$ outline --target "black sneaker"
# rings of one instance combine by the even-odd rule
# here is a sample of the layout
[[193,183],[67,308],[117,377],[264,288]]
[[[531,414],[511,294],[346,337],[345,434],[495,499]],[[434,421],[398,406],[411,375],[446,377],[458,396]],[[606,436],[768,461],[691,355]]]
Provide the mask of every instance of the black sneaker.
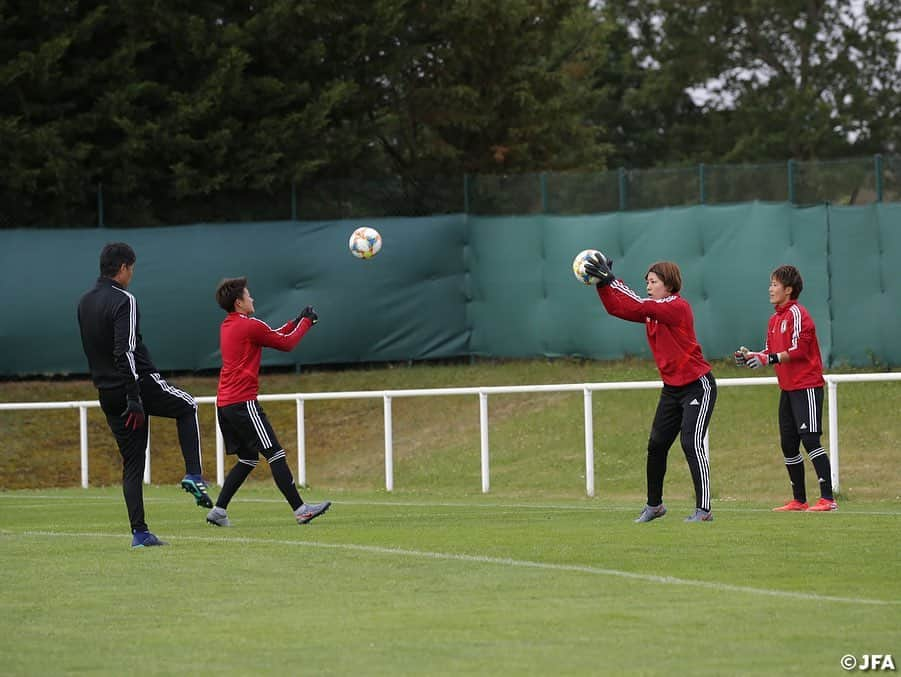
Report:
[[316,504],[303,504],[294,513],[298,524],[301,525],[306,524],[328,510],[331,504],[330,500]]
[[152,533],[148,531],[138,532],[134,533],[131,547],[136,548],[156,546],[164,546],[169,544],[160,540]]
[[662,517],[666,514],[667,510],[664,504],[662,502],[659,506],[654,506],[646,505],[637,519],[633,520],[637,523],[649,522],[655,519]]
[[207,491],[206,485],[200,475],[187,474],[181,481],[181,487],[187,492],[193,495],[197,505],[207,508],[213,508],[213,503]]

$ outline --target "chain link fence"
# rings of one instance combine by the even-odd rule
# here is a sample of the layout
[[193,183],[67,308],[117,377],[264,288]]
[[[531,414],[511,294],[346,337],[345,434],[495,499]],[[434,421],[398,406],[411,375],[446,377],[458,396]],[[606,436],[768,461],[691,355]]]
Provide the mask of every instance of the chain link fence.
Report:
[[699,165],[677,168],[636,170],[620,169],[591,173],[572,172],[416,178],[402,177],[311,181],[301,184],[284,183],[266,190],[224,190],[213,194],[185,197],[174,194],[174,188],[163,183],[151,186],[117,186],[115,182],[93,185],[67,186],[68,190],[38,199],[0,190],[0,228],[33,227],[142,227],[196,223],[301,220],[326,220],[466,213],[484,215],[520,215],[544,213],[567,215],[655,209],[672,206],[737,203],[754,201],[787,202],[799,205],[823,204],[848,205],[901,201],[901,155],[877,156],[842,160],[733,165]]

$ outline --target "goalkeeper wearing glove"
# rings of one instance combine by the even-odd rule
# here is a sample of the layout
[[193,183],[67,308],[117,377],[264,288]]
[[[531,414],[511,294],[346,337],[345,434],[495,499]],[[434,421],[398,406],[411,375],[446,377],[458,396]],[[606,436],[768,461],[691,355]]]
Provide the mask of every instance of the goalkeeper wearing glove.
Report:
[[327,501],[315,504],[306,504],[299,494],[286,459],[286,452],[278,440],[265,412],[259,403],[259,373],[264,346],[284,352],[292,351],[319,320],[318,313],[309,304],[293,319],[275,329],[255,317],[255,306],[245,277],[224,279],[216,290],[217,303],[227,314],[220,327],[220,347],[222,362],[217,391],[217,418],[227,453],[238,459],[227,475],[215,505],[207,515],[207,522],[217,526],[230,526],[227,509],[232,499],[259,462],[260,455],[266,460],[274,482],[291,508],[298,524],[305,524],[327,511],[331,504]]
[[[781,391],[778,413],[781,446],[793,493],[793,499],[774,511],[829,511],[837,509],[831,482],[831,466],[828,454],[821,444],[824,382],[821,356],[814,323],[807,309],[797,302],[803,287],[802,277],[794,266],[784,265],[772,271],[769,289],[769,299],[775,310],[769,321],[765,346],[761,352],[753,352],[743,346],[734,353],[736,364],[754,369],[773,364]],[[821,497],[812,507],[807,504],[803,458],[799,451],[802,443],[818,478]]]
[[663,488],[668,452],[678,436],[692,476],[696,499],[696,510],[686,521],[692,522],[711,521],[709,456],[708,451],[708,428],[717,396],[716,383],[695,336],[693,314],[690,304],[679,294],[682,284],[681,271],[676,263],[665,261],[655,263],[649,267],[645,276],[648,298],[642,298],[612,274],[613,262],[599,252],[583,266],[588,274],[599,279],[596,290],[609,315],[645,325],[648,342],[664,384],[659,400],[648,443],[646,467],[647,481],[647,503],[636,521],[647,522],[663,516],[666,512],[663,502]]

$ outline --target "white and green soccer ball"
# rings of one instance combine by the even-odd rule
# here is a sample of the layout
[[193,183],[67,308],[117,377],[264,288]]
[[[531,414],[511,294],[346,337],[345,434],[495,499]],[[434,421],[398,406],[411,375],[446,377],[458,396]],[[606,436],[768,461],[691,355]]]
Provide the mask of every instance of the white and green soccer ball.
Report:
[[370,227],[360,227],[353,231],[349,240],[349,248],[351,253],[356,257],[362,259],[368,259],[373,257],[381,250],[382,244],[382,238],[378,231]]
[[600,279],[589,275],[585,272],[584,267],[586,261],[593,258],[595,254],[600,254],[606,261],[606,256],[598,250],[594,249],[587,249],[578,253],[574,259],[572,265],[573,273],[577,280],[586,285],[597,285]]

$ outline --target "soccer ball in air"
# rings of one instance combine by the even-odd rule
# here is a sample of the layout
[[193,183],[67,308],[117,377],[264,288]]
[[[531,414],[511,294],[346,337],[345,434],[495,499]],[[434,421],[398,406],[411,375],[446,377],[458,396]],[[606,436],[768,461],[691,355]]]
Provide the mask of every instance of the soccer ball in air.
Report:
[[356,257],[362,259],[368,259],[373,257],[379,252],[382,246],[382,238],[378,231],[370,227],[359,227],[351,235],[349,241],[349,248],[351,253]]
[[584,269],[584,264],[596,254],[600,254],[606,261],[606,256],[597,250],[593,249],[587,249],[578,253],[574,259],[572,265],[573,273],[577,280],[586,285],[595,285],[600,282],[599,278],[594,277],[587,274]]

